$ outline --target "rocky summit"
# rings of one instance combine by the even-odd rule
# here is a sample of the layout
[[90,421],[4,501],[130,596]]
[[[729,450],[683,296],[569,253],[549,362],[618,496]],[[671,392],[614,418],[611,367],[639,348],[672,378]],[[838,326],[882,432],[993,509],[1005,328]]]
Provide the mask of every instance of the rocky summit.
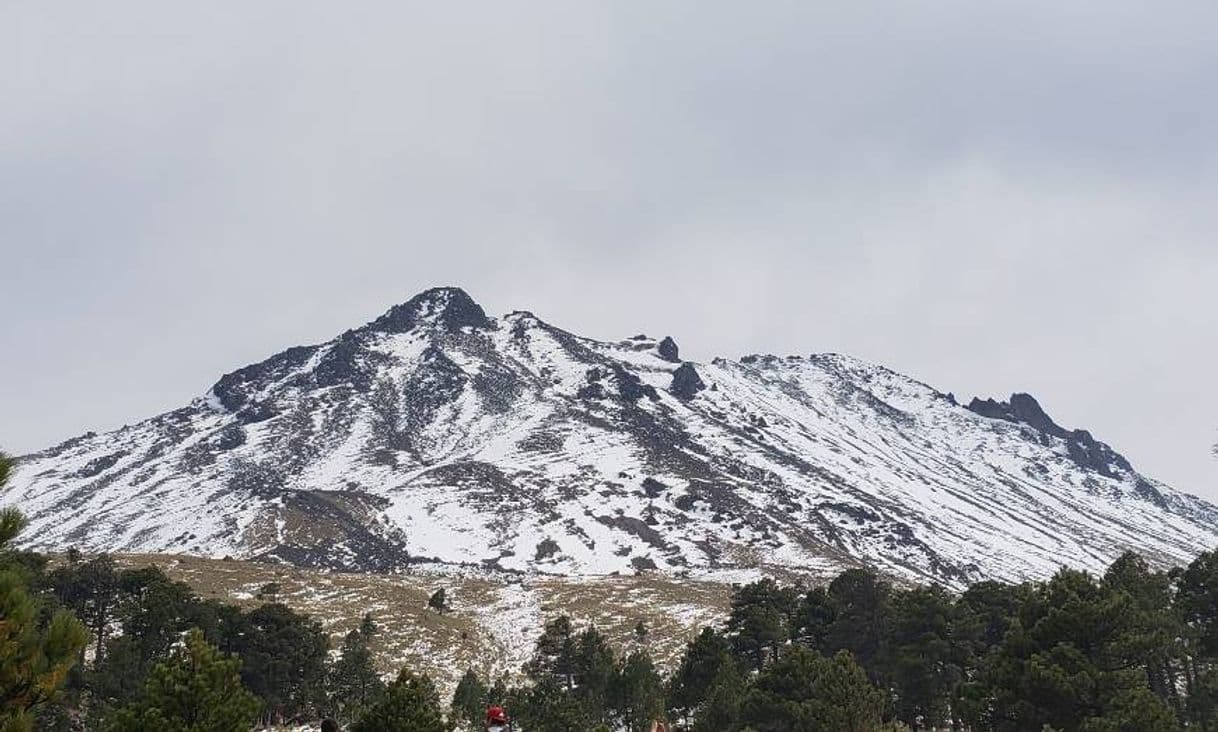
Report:
[[579,337],[523,311],[492,318],[460,288],[427,290],[369,323],[319,345],[292,348],[224,376],[187,406],[109,433],[88,433],[22,459],[5,502],[19,504],[32,521],[27,540],[38,548],[173,553],[272,560],[301,566],[366,571],[397,571],[428,566],[577,575],[647,572],[731,576],[766,570],[818,575],[864,563],[901,578],[960,586],[972,580],[1044,577],[1063,564],[1098,570],[1126,549],[1135,548],[1159,563],[1182,562],[1218,543],[1218,508],[1138,473],[1127,459],[1086,431],[1061,428],[1028,394],[959,405],[954,397],[889,369],[837,354],[753,356],[700,363],[682,361],[676,340],[637,336],[613,343]]

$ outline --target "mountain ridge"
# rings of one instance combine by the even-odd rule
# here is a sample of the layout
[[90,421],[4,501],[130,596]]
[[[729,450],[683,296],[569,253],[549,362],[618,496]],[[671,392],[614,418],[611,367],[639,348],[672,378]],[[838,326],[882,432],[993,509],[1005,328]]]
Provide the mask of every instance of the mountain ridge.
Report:
[[27,506],[37,547],[230,555],[337,569],[397,571],[428,565],[581,574],[621,572],[726,573],[776,567],[819,575],[864,562],[900,577],[954,585],[988,577],[1007,579],[1042,576],[1063,563],[1098,569],[1123,549],[1137,548],[1166,564],[1218,543],[1218,508],[1140,474],[1121,454],[1085,431],[1060,428],[1030,394],[958,404],[955,397],[887,368],[839,354],[683,361],[676,340],[638,336],[611,343],[582,338],[522,310],[492,318],[460,287],[427,290],[322,344],[293,347],[221,376],[210,390],[183,407],[101,435],[90,432],[25,457],[5,501]]

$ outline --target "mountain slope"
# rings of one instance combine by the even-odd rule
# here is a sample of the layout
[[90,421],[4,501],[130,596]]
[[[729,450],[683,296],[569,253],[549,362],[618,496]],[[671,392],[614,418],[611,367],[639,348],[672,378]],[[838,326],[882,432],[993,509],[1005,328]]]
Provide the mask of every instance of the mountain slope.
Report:
[[1162,562],[1181,561],[1218,542],[1218,508],[1138,474],[1123,457],[1085,432],[1061,429],[1028,395],[968,404],[887,369],[840,355],[758,356],[700,364],[681,362],[675,342],[640,336],[614,344],[577,337],[523,312],[492,319],[461,289],[432,289],[325,344],[293,348],[222,377],[208,393],[183,408],[107,434],[87,434],[23,459],[6,501],[21,505],[33,522],[28,535],[36,546],[268,558],[305,566],[390,571],[430,563],[577,574],[659,570],[697,573],[769,566],[819,574],[862,561],[902,577],[958,585],[974,579],[1042,576],[1063,563],[1097,569],[1129,547]]

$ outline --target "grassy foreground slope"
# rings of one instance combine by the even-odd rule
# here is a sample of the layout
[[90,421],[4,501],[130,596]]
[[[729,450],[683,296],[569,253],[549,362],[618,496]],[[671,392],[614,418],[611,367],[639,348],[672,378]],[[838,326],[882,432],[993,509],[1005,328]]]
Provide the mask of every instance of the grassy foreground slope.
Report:
[[[374,648],[380,670],[389,675],[404,666],[429,674],[447,694],[467,668],[473,668],[484,678],[516,674],[533,649],[533,644],[546,619],[565,614],[581,625],[595,624],[621,651],[644,645],[664,669],[676,662],[685,644],[703,625],[719,623],[726,616],[733,585],[723,582],[653,575],[582,577],[448,574],[428,573],[389,575],[317,571],[269,563],[156,554],[120,554],[113,557],[123,567],[157,566],[172,578],[188,583],[198,594],[250,608],[273,600],[318,619],[332,636],[332,648],[370,611],[381,629]],[[433,591],[444,587],[449,609],[441,613],[427,607]],[[640,621],[647,632],[642,638],[636,631]]]

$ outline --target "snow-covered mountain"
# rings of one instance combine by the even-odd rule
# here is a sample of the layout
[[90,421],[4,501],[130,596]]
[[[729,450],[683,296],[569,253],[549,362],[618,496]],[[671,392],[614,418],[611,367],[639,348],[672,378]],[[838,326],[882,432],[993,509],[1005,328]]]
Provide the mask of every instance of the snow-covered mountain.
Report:
[[1137,473],[1126,459],[1085,432],[1062,429],[1027,395],[968,404],[885,368],[840,355],[761,356],[683,363],[674,340],[639,336],[611,344],[575,336],[523,311],[492,319],[459,288],[424,292],[373,321],[321,345],[292,348],[225,376],[187,407],[105,434],[89,433],[23,459],[4,502],[21,505],[33,524],[26,535],[37,547],[271,558],[304,566],[386,571],[427,563],[464,564],[500,569],[593,574],[647,570],[700,573],[764,566],[818,574],[863,561],[902,577],[958,584],[977,579],[1043,576],[1062,564],[1098,569],[1129,547],[1161,562],[1181,562],[1218,543],[1218,508]]

